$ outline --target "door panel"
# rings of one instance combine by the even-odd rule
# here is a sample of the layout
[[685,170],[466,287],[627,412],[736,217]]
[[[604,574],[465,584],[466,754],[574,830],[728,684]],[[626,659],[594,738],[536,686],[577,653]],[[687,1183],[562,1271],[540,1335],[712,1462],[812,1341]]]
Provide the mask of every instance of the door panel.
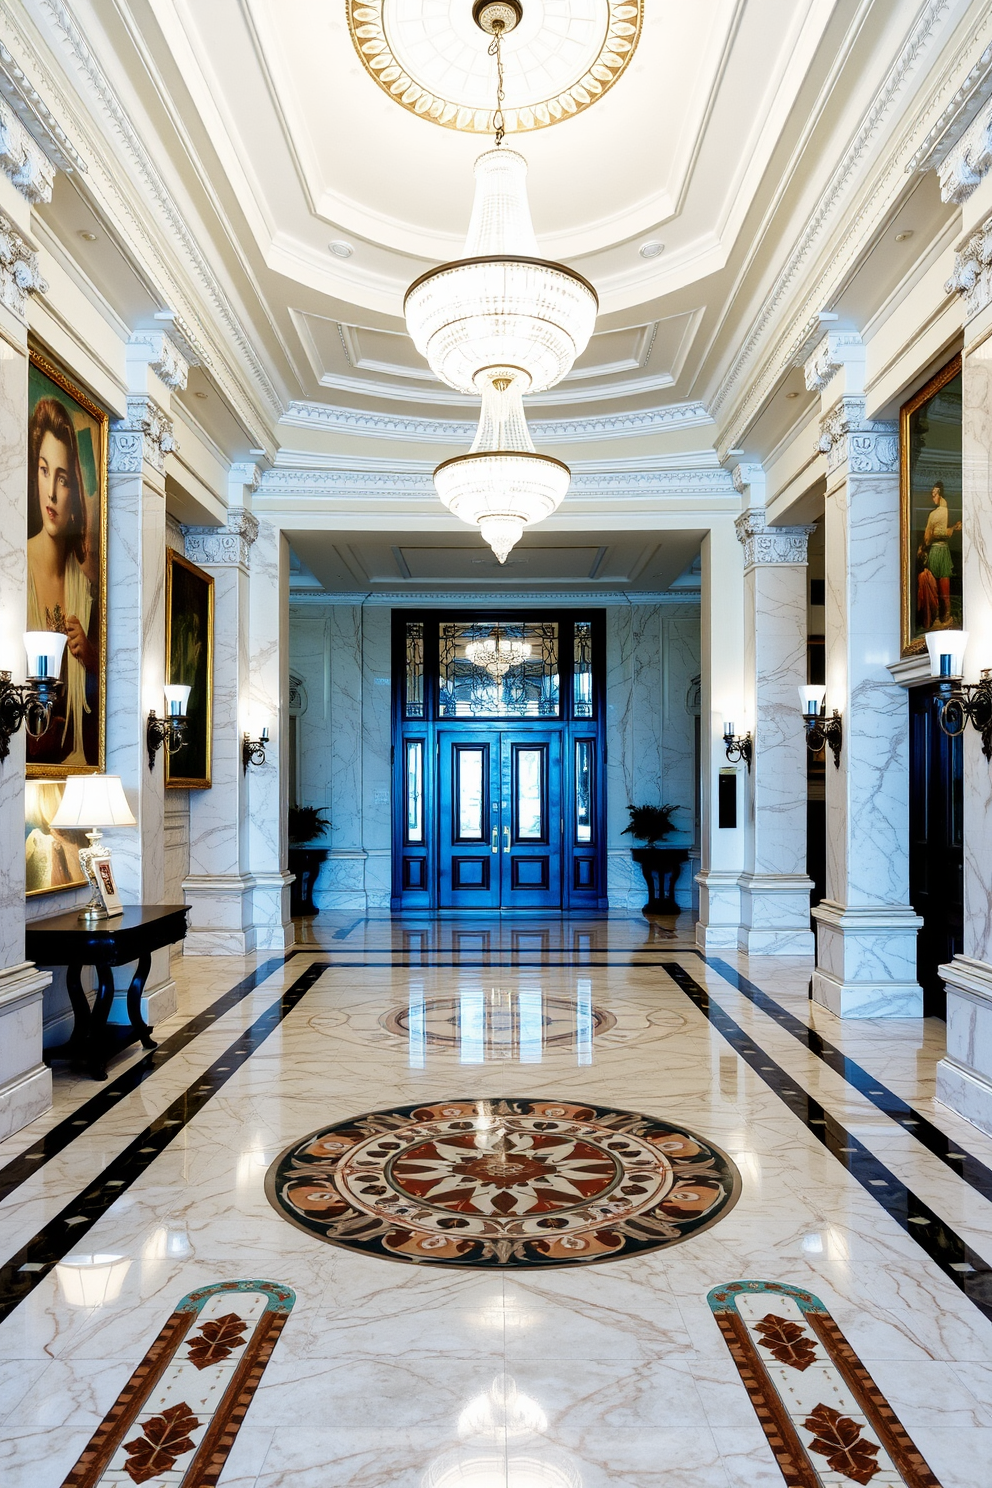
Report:
[[501,773],[502,823],[500,865],[502,886],[501,901],[503,908],[558,908],[561,904],[562,821],[561,816],[561,735],[557,730],[537,733],[503,733],[501,739]]
[[500,908],[499,841],[499,736],[441,729],[438,734],[438,835],[439,907],[444,908]]

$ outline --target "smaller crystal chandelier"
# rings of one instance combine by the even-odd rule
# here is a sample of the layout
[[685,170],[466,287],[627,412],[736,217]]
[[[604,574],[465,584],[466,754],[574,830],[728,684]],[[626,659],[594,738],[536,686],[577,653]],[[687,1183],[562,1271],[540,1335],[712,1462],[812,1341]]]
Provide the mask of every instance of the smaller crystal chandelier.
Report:
[[508,638],[498,624],[485,640],[473,642],[466,646],[466,657],[476,666],[484,669],[499,682],[511,670],[521,665],[531,655],[531,647],[529,643]]

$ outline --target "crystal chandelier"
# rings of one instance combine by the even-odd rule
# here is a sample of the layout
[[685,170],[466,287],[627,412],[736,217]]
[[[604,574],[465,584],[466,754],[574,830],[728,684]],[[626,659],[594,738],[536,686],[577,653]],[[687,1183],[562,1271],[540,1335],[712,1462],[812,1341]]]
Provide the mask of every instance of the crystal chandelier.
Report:
[[415,345],[441,380],[462,393],[481,393],[483,404],[478,431],[470,453],[442,462],[433,475],[440,500],[461,520],[478,526],[501,565],[527,525],[548,517],[565,497],[571,474],[564,462],[536,452],[524,417],[522,394],[550,389],[565,376],[588,343],[599,306],[594,288],[580,275],[562,265],[539,258],[526,190],[526,160],[516,152],[502,147],[504,98],[501,40],[521,20],[520,0],[475,0],[474,19],[493,39],[489,49],[497,69],[496,146],[475,161],[476,191],[463,258],[425,273],[408,289],[404,304],[407,326]]
[[497,626],[484,641],[473,642],[466,646],[466,656],[474,665],[484,669],[499,682],[510,670],[521,665],[531,655],[531,647],[529,643],[507,638],[501,627]]

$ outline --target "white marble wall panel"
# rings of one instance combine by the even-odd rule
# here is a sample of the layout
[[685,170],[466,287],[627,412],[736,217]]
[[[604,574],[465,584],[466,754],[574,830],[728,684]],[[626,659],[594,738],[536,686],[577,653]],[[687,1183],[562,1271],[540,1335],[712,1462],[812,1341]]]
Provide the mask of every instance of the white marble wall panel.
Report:
[[242,716],[242,724],[255,738],[266,723],[271,733],[265,764],[248,770],[249,870],[252,880],[252,916],[258,949],[284,949],[293,943],[293,928],[289,910],[289,875],[287,865],[288,772],[280,767],[288,746],[288,717],[282,701],[288,696],[289,655],[288,582],[288,544],[278,528],[262,520],[252,549],[249,615],[249,677],[247,717]]
[[329,803],[332,826],[329,838],[332,848],[355,850],[363,847],[362,792],[363,698],[362,607],[334,605],[330,608],[329,631],[330,655],[330,696]]

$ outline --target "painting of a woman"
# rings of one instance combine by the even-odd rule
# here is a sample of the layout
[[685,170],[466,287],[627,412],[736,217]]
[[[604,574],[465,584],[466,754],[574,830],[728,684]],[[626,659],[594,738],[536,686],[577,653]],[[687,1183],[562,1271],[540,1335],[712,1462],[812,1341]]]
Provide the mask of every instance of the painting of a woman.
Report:
[[28,450],[27,629],[60,632],[67,637],[61,676],[63,687],[47,731],[39,737],[27,736],[27,759],[33,773],[74,773],[101,769],[103,748],[104,560],[104,516],[105,416],[49,364],[33,356],[30,381],[31,403]]
[[962,627],[961,543],[962,531],[961,377],[959,356],[955,358],[904,405],[901,411],[901,461],[903,569],[902,600],[902,651],[907,656],[925,648],[926,632]]
[[929,515],[918,554],[921,566],[918,588],[919,621],[925,630],[948,627],[952,624],[951,605],[951,579],[955,572],[949,539],[961,530],[962,522],[950,523],[943,481],[939,480],[933,484],[931,495],[933,509]]

